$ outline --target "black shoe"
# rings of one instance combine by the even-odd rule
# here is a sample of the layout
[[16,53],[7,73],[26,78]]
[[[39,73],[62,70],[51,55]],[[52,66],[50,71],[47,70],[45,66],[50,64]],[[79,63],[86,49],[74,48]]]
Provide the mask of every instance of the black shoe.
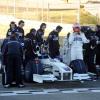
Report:
[[23,84],[19,84],[18,87],[21,88],[25,87],[25,85]]
[[4,84],[4,88],[10,88],[12,86],[10,84],[6,84],[5,86]]

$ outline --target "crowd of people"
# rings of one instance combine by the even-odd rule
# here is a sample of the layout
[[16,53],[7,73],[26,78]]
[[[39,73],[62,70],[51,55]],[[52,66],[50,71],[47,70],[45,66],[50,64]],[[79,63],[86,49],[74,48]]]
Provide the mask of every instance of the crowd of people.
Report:
[[22,67],[23,66],[25,67],[30,60],[39,59],[38,53],[36,52],[40,50],[41,55],[42,53],[40,49],[46,46],[47,48],[45,49],[49,51],[48,52],[49,57],[53,59],[56,58],[60,59],[61,57],[66,56],[62,61],[67,64],[69,65],[71,61],[78,59],[84,60],[85,63],[88,68],[88,71],[91,72],[96,73],[96,64],[98,68],[100,64],[100,46],[99,42],[100,38],[100,26],[98,25],[96,26],[96,30],[93,30],[89,27],[86,28],[82,27],[77,23],[73,25],[73,32],[66,34],[66,36],[64,40],[63,51],[64,51],[63,55],[61,55],[60,52],[59,34],[63,28],[59,25],[52,31],[50,32],[48,37],[46,38],[48,39],[44,39],[44,35],[45,31],[47,25],[44,23],[41,24],[39,29],[37,30],[34,28],[30,29],[30,31],[26,36],[23,28],[25,23],[23,20],[20,20],[17,26],[15,22],[11,22],[10,25],[10,27],[7,32],[6,37],[3,42],[1,47],[2,57],[2,65],[5,65],[6,73],[6,83],[3,84],[5,88],[11,87],[14,81],[18,87],[24,87],[23,80],[21,73]]

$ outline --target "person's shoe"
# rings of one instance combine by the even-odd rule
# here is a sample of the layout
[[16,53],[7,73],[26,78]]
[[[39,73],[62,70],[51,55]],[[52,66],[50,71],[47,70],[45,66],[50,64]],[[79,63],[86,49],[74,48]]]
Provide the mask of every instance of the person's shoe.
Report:
[[10,88],[12,86],[10,84],[6,84],[5,86],[4,84],[4,88]]
[[18,87],[21,88],[25,87],[25,85],[23,84],[19,84]]

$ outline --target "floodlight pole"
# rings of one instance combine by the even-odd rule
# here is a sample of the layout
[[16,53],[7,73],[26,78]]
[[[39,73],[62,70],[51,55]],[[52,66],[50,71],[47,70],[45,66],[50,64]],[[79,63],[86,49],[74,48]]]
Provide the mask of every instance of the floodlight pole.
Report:
[[17,1],[14,0],[13,3],[14,1],[13,12],[15,18],[15,16],[16,10],[15,12],[16,8],[16,3],[15,2]]
[[49,3],[48,1],[47,8],[47,23],[49,20]]
[[39,18],[39,0],[37,0],[37,11],[36,9],[37,17],[37,21]]
[[61,12],[61,25],[63,21],[63,12]]
[[44,0],[43,0],[42,5],[42,20],[43,22],[44,12]]
[[7,5],[6,12],[8,15],[8,4],[9,4],[8,0],[6,0]]
[[80,23],[80,0],[78,0],[78,8],[77,19],[77,23]]

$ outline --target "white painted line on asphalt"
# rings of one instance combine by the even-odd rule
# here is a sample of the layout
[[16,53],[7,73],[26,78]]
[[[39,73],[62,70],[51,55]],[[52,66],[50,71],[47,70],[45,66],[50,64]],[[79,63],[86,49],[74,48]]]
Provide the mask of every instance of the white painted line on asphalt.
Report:
[[71,93],[69,94],[73,93],[71,94],[76,93],[88,93],[86,92],[91,93],[96,92],[94,93],[99,92],[100,94],[100,88],[93,88],[95,89],[89,88],[78,88],[74,89],[69,89],[71,90],[67,89],[69,90],[65,89],[61,90],[63,89],[50,89],[36,90],[28,90],[14,91],[2,91],[0,92],[0,96],[13,96],[26,95],[34,95],[47,94],[53,94],[62,93],[67,94]]
[[12,91],[15,93],[28,93],[30,91],[28,90],[23,90],[19,91]]
[[16,96],[18,94],[14,93],[3,93],[5,94],[0,94],[0,96]]
[[81,88],[83,89],[77,88],[79,89],[75,89],[73,90],[80,91],[88,91],[90,89],[86,88]]
[[59,92],[59,89],[44,89],[44,92]]
[[72,91],[62,91],[62,93],[77,93],[79,92],[74,90]]
[[48,94],[48,92],[32,92],[33,95],[45,94]]
[[100,90],[91,90],[91,92],[100,92]]

